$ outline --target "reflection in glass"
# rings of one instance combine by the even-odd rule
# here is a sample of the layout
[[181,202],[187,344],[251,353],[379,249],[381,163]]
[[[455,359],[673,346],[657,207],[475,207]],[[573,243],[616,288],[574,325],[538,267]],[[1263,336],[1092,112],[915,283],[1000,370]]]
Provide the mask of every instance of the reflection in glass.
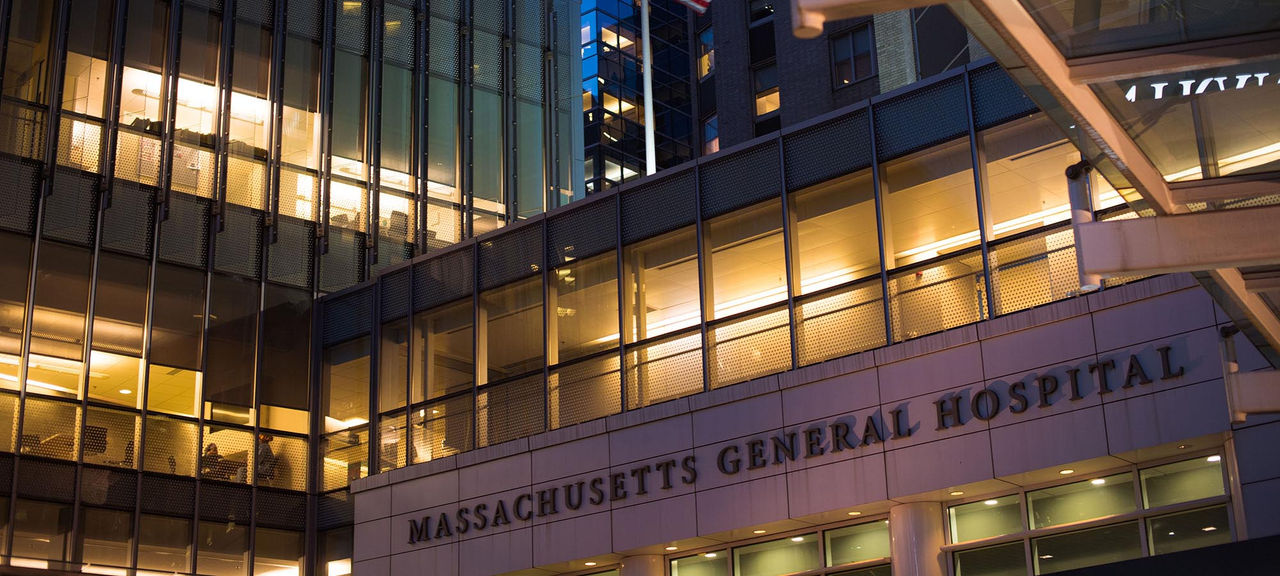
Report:
[[881,190],[884,214],[884,248],[890,269],[925,260],[978,244],[977,202],[973,187],[972,162],[967,138],[950,142],[882,165]]
[[62,561],[66,559],[71,531],[72,505],[66,504],[18,499],[13,503],[16,508],[14,512],[15,518],[12,530],[12,546],[10,552],[13,557],[53,561]]
[[721,550],[672,560],[670,564],[671,576],[730,576],[727,551]]
[[1008,544],[956,552],[954,558],[956,576],[1026,576],[1026,556],[1022,540]]
[[549,364],[556,364],[615,347],[618,341],[617,312],[617,270],[615,252],[609,251],[604,254],[581,260],[574,260],[552,270],[554,280],[549,289],[550,302],[548,308],[553,315],[548,323],[552,330]]
[[268,283],[265,287],[261,346],[258,350],[262,358],[259,374],[258,400],[259,404],[259,425],[263,427],[305,434],[310,428],[308,377],[310,370],[311,297],[308,291],[287,288]]
[[154,570],[160,572],[189,572],[191,561],[191,520],[143,514],[140,519],[140,524],[137,567],[143,570]]
[[136,468],[136,458],[139,422],[139,417],[133,413],[106,409],[90,406],[87,411],[81,443],[84,462],[88,463],[127,468]]
[[738,576],[776,576],[820,568],[823,560],[819,554],[819,540],[816,534],[797,536],[733,549],[734,574]]
[[1232,539],[1230,523],[1226,506],[1218,506],[1147,519],[1147,528],[1150,555],[1162,554],[1227,543]]
[[708,290],[712,308],[708,314],[710,318],[721,318],[787,299],[787,288],[782,231],[782,206],[776,202],[767,202],[709,221],[706,227],[706,242],[709,248],[707,259],[709,285]]
[[197,464],[198,448],[198,429],[196,423],[174,418],[148,415],[146,424],[144,446],[145,451],[143,463],[145,471],[184,476],[195,476],[198,470]]
[[826,531],[824,535],[826,539],[826,566],[833,566],[882,558],[888,558],[890,554],[889,526],[882,520]]
[[425,399],[433,399],[470,388],[475,380],[475,369],[473,335],[473,314],[472,301],[468,299],[417,313],[413,319],[413,327],[416,334],[414,348],[415,368],[412,372],[415,380],[412,395],[415,403]]
[[1032,551],[1036,574],[1047,574],[1084,567],[1124,561],[1142,556],[1137,523],[1132,522],[1045,537],[1032,540]]
[[249,550],[248,527],[241,523],[228,522],[213,522],[201,521],[199,525],[197,563],[197,569],[200,574],[207,574],[211,576],[243,576],[246,570]]
[[1141,470],[1140,475],[1143,491],[1144,507],[1149,509],[1177,503],[1218,496],[1225,494],[1221,456],[1213,455]]
[[410,413],[411,459],[413,463],[425,462],[472,449],[474,413],[472,396],[468,394],[429,404],[418,408]]
[[1028,492],[1028,511],[1033,529],[1083,521],[1132,511],[1136,509],[1133,491],[1133,474],[1125,473]]
[[370,341],[368,336],[331,347],[324,351],[322,380],[321,403],[325,415],[324,426],[325,431],[336,431],[368,423],[370,360]]
[[385,412],[404,407],[407,402],[406,396],[408,388],[409,366],[409,323],[407,317],[383,324],[381,328],[381,340],[378,350],[379,357],[378,380],[378,397],[377,412]]
[[632,343],[699,324],[700,320],[700,302],[698,282],[697,242],[694,227],[690,226],[624,248],[624,314],[626,342]]
[[488,359],[487,365],[481,367],[481,384],[541,369],[543,360],[542,282],[540,277],[535,277],[484,292],[480,296],[481,318],[485,333],[478,343]]
[[89,508],[82,508],[78,544],[80,552],[80,561],[87,566],[100,565],[111,567],[129,567],[133,526],[131,512]]
[[259,527],[255,529],[253,575],[258,576],[296,576],[300,571],[305,555],[303,533]]
[[951,538],[952,542],[963,542],[1018,532],[1022,531],[1020,496],[1012,495],[950,507],[948,511]]

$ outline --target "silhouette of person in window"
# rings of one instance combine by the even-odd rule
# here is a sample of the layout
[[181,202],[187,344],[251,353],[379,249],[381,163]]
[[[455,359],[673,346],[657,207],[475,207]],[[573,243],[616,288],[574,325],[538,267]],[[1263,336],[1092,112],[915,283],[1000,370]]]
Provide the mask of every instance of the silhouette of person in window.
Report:
[[231,477],[223,464],[223,458],[219,453],[218,446],[214,443],[210,443],[205,448],[204,453],[200,460],[200,470],[201,476],[207,478],[227,480]]

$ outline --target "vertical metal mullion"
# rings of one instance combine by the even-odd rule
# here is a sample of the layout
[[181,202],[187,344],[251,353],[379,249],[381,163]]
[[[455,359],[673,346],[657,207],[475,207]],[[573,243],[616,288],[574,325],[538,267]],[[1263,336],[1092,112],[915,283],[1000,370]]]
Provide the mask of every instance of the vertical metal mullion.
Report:
[[775,138],[778,143],[778,165],[781,188],[780,195],[782,207],[782,227],[785,271],[787,287],[787,321],[789,329],[791,369],[799,367],[798,334],[797,318],[795,311],[795,299],[801,288],[797,278],[799,273],[796,267],[795,241],[792,236],[794,228],[794,216],[790,208],[786,172],[786,166],[784,144],[784,139],[780,135]]
[[700,168],[702,164],[699,160],[693,168],[695,219],[695,231],[699,294],[700,321],[699,326],[701,339],[702,353],[703,391],[711,390],[710,379],[710,359],[711,351],[708,336],[708,311],[707,306],[709,299],[706,275],[709,255],[705,250],[705,229],[702,213]]
[[614,196],[615,209],[614,213],[615,223],[615,258],[617,317],[619,333],[618,345],[619,367],[621,393],[620,398],[620,413],[628,410],[628,398],[626,358],[626,341],[628,332],[625,317],[627,313],[625,291],[629,289],[625,284],[622,218],[622,194],[615,191]]
[[556,79],[558,63],[553,51],[555,26],[554,12],[550,10],[547,2],[543,2],[540,6],[541,21],[540,26],[544,32],[539,46],[542,56],[540,71],[542,77],[543,115],[543,156],[545,180],[543,184],[544,194],[544,210],[550,210],[558,205],[558,197],[555,192],[558,188],[560,175],[559,158],[557,151],[559,132],[558,114],[559,100],[559,88]]
[[507,176],[504,183],[506,212],[505,218],[508,223],[518,220],[519,210],[518,186],[519,178],[516,148],[517,144],[515,89],[515,23],[514,2],[504,2],[504,25],[500,68],[505,80],[500,90],[503,106],[503,140],[504,172]]
[[378,390],[380,373],[382,313],[382,294],[383,282],[380,280],[373,283],[372,290],[373,299],[372,314],[373,323],[370,338],[370,355],[369,362],[370,366],[368,390],[369,404],[368,410],[369,420],[367,438],[368,467],[371,473],[380,465],[379,455],[377,451],[380,420],[379,415],[380,411]]
[[[407,317],[407,330],[408,346],[405,391],[405,404],[402,439],[404,445],[405,461],[405,466],[411,465],[413,459],[409,456],[412,450],[411,435],[411,415],[414,403],[412,393],[414,378],[416,339],[415,324],[416,312],[414,279],[415,281],[415,266],[409,266],[405,268],[408,277],[409,299]],[[424,404],[427,396],[424,391]],[[426,333],[423,337],[425,347]]]
[[[542,360],[544,407],[544,431],[551,431],[551,405],[549,355],[550,347],[549,328],[551,311],[548,307],[552,276],[549,271],[551,263],[548,256],[549,248],[549,220],[544,217],[540,225],[542,237],[541,264],[542,262],[541,275],[542,301],[543,312],[542,317]],[[558,354],[556,361],[559,362]]]
[[474,87],[473,60],[473,2],[469,0],[461,0],[459,36],[461,58],[460,63],[459,87],[461,91],[460,121],[461,183],[464,204],[462,229],[465,237],[474,237],[474,183],[473,160],[473,108],[472,104]]
[[[273,17],[271,63],[269,82],[269,97],[272,118],[268,167],[268,201],[266,221],[267,229],[266,244],[275,244],[278,239],[278,230],[280,189],[282,165],[283,109],[285,57],[287,42],[287,0],[275,0]],[[268,277],[264,271],[263,278]]]
[[128,0],[116,0],[114,9],[110,54],[108,61],[108,74],[103,129],[105,137],[100,139],[99,149],[101,161],[100,188],[100,204],[104,209],[110,207],[112,191],[114,186],[114,174],[119,125],[120,94],[123,70],[124,38],[127,26]]
[[310,331],[312,345],[311,350],[322,350],[319,354],[312,353],[309,359],[310,373],[308,391],[309,411],[308,452],[310,465],[306,466],[306,512],[304,522],[304,559],[303,574],[313,575],[318,573],[319,560],[318,553],[318,494],[323,488],[321,441],[321,424],[323,420],[323,413],[320,407],[323,353],[324,345],[322,328],[323,316],[323,306],[312,303]]
[[[473,380],[472,391],[472,417],[474,424],[472,428],[472,449],[479,448],[479,407],[478,403],[479,391],[479,370],[488,370],[486,353],[486,365],[482,366],[479,360],[479,341],[482,331],[479,325],[481,301],[480,296],[480,280],[481,276],[479,256],[479,244],[474,241],[470,247],[472,259],[472,291],[471,296],[473,304],[472,310],[473,316],[472,330],[473,334],[472,343]],[[487,328],[482,332],[487,335]]]
[[320,164],[319,168],[320,188],[319,216],[316,229],[318,244],[316,252],[316,286],[318,291],[321,275],[320,256],[327,254],[329,242],[329,224],[332,169],[333,89],[336,14],[335,9],[335,0],[321,0],[323,5],[323,14],[321,54],[320,103],[321,112],[322,136],[320,144]]
[[978,144],[978,136],[975,128],[973,103],[969,71],[965,70],[962,74],[966,107],[966,117],[972,167],[979,228],[981,253],[986,294],[986,310],[987,318],[994,318],[996,314],[995,297],[991,273],[985,211],[984,200],[984,188],[985,160]]
[[11,21],[12,4],[12,0],[0,0],[0,85],[3,85],[6,67],[8,48],[9,25]]
[[366,121],[367,125],[366,150],[365,156],[368,160],[367,187],[369,194],[366,245],[368,250],[365,269],[360,278],[370,278],[372,269],[377,265],[380,234],[380,190],[382,91],[382,66],[384,15],[383,0],[371,0],[369,18],[367,24],[369,31],[369,68],[368,73],[369,85]]
[[415,23],[416,31],[414,45],[414,80],[413,93],[415,129],[413,133],[411,148],[412,165],[416,168],[415,183],[417,209],[415,213],[415,244],[418,255],[428,252],[428,218],[427,209],[429,162],[427,157],[429,126],[429,107],[430,19],[428,0],[415,0]]
[[880,267],[880,281],[882,292],[882,306],[885,341],[884,345],[889,345],[894,343],[892,325],[892,310],[891,299],[888,288],[888,280],[889,258],[893,257],[886,250],[882,186],[881,181],[882,175],[879,161],[876,134],[875,105],[867,105],[868,123],[870,137],[871,169],[873,181],[873,193],[877,225]]
[[164,92],[164,108],[161,114],[162,131],[160,136],[161,146],[158,183],[159,189],[157,219],[162,221],[168,218],[174,142],[174,129],[177,100],[176,96],[179,72],[182,17],[183,0],[170,0],[169,26],[166,47],[166,60],[162,78],[162,88]]
[[215,165],[216,169],[214,199],[215,225],[210,235],[216,242],[216,234],[225,230],[227,196],[228,148],[235,34],[235,18],[236,0],[223,0],[218,70],[218,101],[215,146]]

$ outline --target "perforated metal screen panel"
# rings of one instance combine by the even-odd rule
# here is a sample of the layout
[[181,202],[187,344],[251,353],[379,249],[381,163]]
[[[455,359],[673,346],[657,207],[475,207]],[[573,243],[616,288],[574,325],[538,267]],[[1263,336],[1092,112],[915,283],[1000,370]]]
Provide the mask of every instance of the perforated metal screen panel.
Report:
[[97,507],[107,507],[132,510],[136,506],[137,483],[137,474],[132,472],[117,471],[87,466],[82,469],[80,481],[81,486],[80,497],[83,504],[91,505]]
[[498,33],[485,31],[477,29],[472,39],[474,81],[476,86],[500,92],[504,84],[505,66],[503,55],[502,37]]
[[77,171],[57,169],[54,176],[52,194],[46,197],[43,218],[42,236],[82,246],[92,245],[96,231],[96,222],[98,198],[97,185],[98,176]]
[[[432,73],[457,81],[459,76],[460,62],[460,52],[458,24],[451,20],[439,18],[433,16],[430,20],[429,42],[430,56],[429,64]],[[432,2],[432,12],[436,11],[436,2]]]
[[264,489],[260,488],[257,493],[255,505],[255,518],[258,526],[294,530],[304,530],[307,513],[305,495],[301,493]]
[[871,132],[868,113],[864,109],[784,137],[783,142],[787,188],[794,191],[869,167],[871,163]]
[[479,243],[480,277],[481,289],[487,289],[503,285],[541,272],[543,249],[543,222],[536,222]]
[[210,213],[210,203],[208,199],[171,192],[169,206],[169,218],[160,224],[158,256],[161,260],[203,268],[206,264]]
[[290,34],[319,41],[321,37],[323,14],[319,0],[276,0],[286,2],[287,17],[286,21],[287,29]]
[[502,0],[472,0],[473,18],[473,24],[478,28],[499,34],[503,33],[505,29],[505,19],[506,3]]
[[545,431],[545,386],[542,374],[532,376],[480,389],[477,404],[477,427],[481,446],[493,445]]
[[973,252],[938,261],[934,263],[891,274],[888,281],[893,340],[897,342],[938,332],[985,319],[987,299],[981,253]]
[[1037,112],[1038,108],[1035,104],[1003,69],[997,65],[993,64],[970,72],[970,84],[975,120],[975,129],[982,130],[1016,118]]
[[621,385],[618,354],[612,353],[559,368],[551,373],[548,388],[551,427],[555,428],[568,426],[621,412]]
[[329,251],[321,256],[320,269],[320,290],[324,292],[334,292],[363,281],[366,258],[365,242],[366,234],[346,229],[330,227],[328,239]]
[[[384,19],[386,23],[386,31],[383,38],[383,54],[384,62],[389,62],[407,69],[412,69],[414,65],[414,33],[416,29],[414,16],[411,8],[397,5],[389,2],[384,5]],[[392,23],[396,23],[393,30]]]
[[62,502],[71,502],[74,498],[76,472],[74,464],[53,462],[30,458],[24,458],[18,464],[17,491],[18,496]]
[[315,223],[284,216],[277,218],[276,243],[268,245],[267,268],[268,280],[304,289],[310,289],[313,283],[315,236]]
[[371,332],[374,315],[373,287],[366,287],[354,292],[326,300],[323,305],[323,342],[325,346],[341,342]]
[[790,326],[787,309],[783,307],[764,311],[716,325],[708,329],[708,339],[711,355],[708,360],[711,387],[716,388],[757,378],[789,369],[791,364]]
[[142,474],[142,488],[140,494],[140,510],[145,513],[161,514],[188,517],[194,513],[195,495],[195,481],[187,479]]
[[650,342],[628,347],[626,351],[626,377],[628,409],[633,409],[700,392],[703,388],[702,340],[700,331],[696,329]]
[[955,77],[919,89],[875,105],[875,134],[879,159],[883,161],[898,157],[965,135],[968,131],[967,108],[962,77]]
[[427,309],[470,296],[474,290],[473,259],[473,247],[469,246],[416,264],[414,268],[413,288],[414,292],[414,304],[417,310]]
[[124,181],[117,181],[112,192],[110,205],[102,212],[103,221],[101,242],[102,248],[146,258],[151,254],[155,212],[155,189]]
[[235,3],[235,10],[237,19],[243,20],[268,27],[272,25],[274,14],[274,0],[241,0]]
[[317,501],[317,519],[318,529],[325,530],[337,527],[349,526],[354,521],[353,506],[349,499],[349,495],[346,490],[320,495]]
[[703,218],[710,218],[781,195],[782,186],[777,145],[775,140],[749,150],[707,163],[700,168],[700,187]]
[[223,522],[249,523],[251,504],[251,491],[249,487],[205,481],[200,484],[199,517],[204,520]]
[[404,268],[381,277],[380,310],[381,321],[385,322],[391,319],[404,317],[408,315],[410,307],[412,272],[410,268]]
[[337,23],[335,38],[338,48],[357,54],[368,54],[369,48],[369,11],[368,0],[345,0],[337,2],[338,6],[335,11]]
[[194,476],[198,470],[197,459],[199,450],[198,445],[198,431],[195,423],[180,419],[149,415],[145,423],[143,447],[144,451],[142,464],[145,471],[177,475]]
[[12,476],[14,460],[13,456],[9,454],[0,454],[0,494],[9,494],[12,487]]
[[557,266],[569,261],[589,257],[615,248],[617,241],[617,212],[616,196],[610,196],[552,218],[548,220],[548,246],[547,257],[551,266]]
[[623,241],[626,245],[695,223],[697,212],[694,172],[691,168],[674,175],[621,193]]
[[34,231],[35,208],[35,200],[39,192],[39,163],[29,160],[4,156],[0,158],[0,173],[6,174],[4,178],[0,178],[0,228],[7,230],[30,234]]
[[1002,315],[1074,296],[1079,290],[1079,280],[1074,245],[1074,236],[1070,226],[1061,226],[1054,230],[993,245],[989,251],[989,266],[991,270],[996,313]]
[[430,0],[429,3],[431,13],[455,20],[455,21],[460,19],[461,0]]
[[884,325],[883,302],[880,280],[877,276],[854,285],[823,293],[797,301],[795,309],[799,364],[806,365],[886,345]]
[[260,277],[263,237],[263,214],[258,211],[228,203],[223,219],[225,229],[215,235],[215,268],[220,271],[229,272],[256,279]]

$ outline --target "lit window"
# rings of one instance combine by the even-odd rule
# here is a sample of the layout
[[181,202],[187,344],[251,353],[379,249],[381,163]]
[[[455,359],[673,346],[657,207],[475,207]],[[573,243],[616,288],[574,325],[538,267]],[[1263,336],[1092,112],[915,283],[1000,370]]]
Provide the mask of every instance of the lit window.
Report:
[[715,66],[715,59],[714,38],[713,29],[709,27],[700,32],[698,36],[698,76],[700,80],[714,72]]
[[719,151],[718,122],[718,117],[714,115],[703,122],[703,154],[708,155]]
[[838,88],[872,76],[874,72],[874,59],[872,55],[872,34],[870,25],[866,25],[831,38],[834,74],[834,86]]
[[775,64],[770,64],[754,71],[755,110],[757,116],[763,116],[777,111],[780,106],[780,96],[777,78],[777,69]]

